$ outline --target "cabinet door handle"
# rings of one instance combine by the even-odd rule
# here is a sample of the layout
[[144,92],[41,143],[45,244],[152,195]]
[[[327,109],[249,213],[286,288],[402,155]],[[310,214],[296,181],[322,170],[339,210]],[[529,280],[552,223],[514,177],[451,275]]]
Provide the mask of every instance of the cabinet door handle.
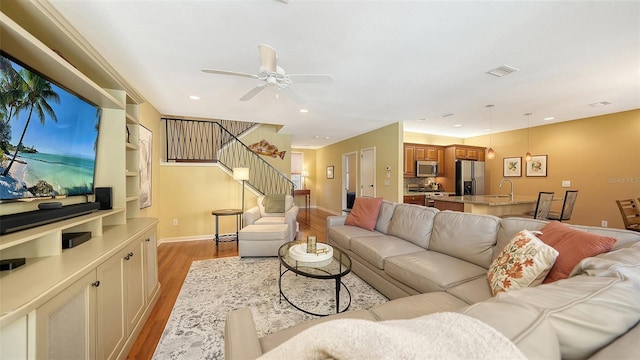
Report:
[[147,242],[150,242],[150,238],[148,238],[144,240]]
[[131,252],[123,259],[128,260],[132,257],[133,257],[134,254]]
[[92,283],[91,286],[95,287],[99,287],[100,285],[100,281],[96,281]]

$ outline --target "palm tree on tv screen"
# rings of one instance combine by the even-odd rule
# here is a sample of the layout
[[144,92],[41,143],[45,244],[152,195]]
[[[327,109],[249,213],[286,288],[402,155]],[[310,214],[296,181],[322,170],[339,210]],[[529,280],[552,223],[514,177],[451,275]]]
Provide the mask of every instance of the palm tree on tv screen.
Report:
[[14,115],[21,111],[28,111],[28,116],[25,125],[10,162],[2,175],[6,176],[9,172],[16,158],[29,125],[34,112],[43,126],[47,115],[49,115],[52,120],[57,122],[57,117],[49,102],[60,103],[59,95],[53,90],[50,82],[26,69],[22,69],[19,71],[22,81],[11,91],[15,91],[10,98],[19,99],[15,109]]

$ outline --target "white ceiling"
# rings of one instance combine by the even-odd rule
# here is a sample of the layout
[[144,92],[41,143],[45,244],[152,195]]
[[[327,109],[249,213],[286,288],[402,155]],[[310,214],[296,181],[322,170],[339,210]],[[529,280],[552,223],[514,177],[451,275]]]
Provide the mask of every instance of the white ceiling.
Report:
[[[526,127],[529,112],[531,126],[640,108],[640,1],[493,1],[316,1],[290,0],[288,4],[277,0],[233,1],[107,1],[49,0],[55,7],[123,77],[164,115],[250,121],[285,125],[281,133],[292,134],[292,147],[317,148],[402,120],[405,130],[463,138],[486,134],[490,126],[488,104],[493,104],[491,127],[493,133]],[[201,73],[204,67],[256,74],[260,63],[257,45],[263,43],[275,48],[280,56],[278,64],[291,74],[328,73],[336,80],[331,84],[292,84],[293,88],[308,101],[302,106],[268,88],[246,103],[238,99],[260,82],[254,79]],[[486,72],[504,64],[520,70],[500,79]],[[612,103],[606,106],[590,106],[603,101]],[[198,95],[201,100],[190,100],[189,95]],[[304,106],[309,113],[298,112]]]

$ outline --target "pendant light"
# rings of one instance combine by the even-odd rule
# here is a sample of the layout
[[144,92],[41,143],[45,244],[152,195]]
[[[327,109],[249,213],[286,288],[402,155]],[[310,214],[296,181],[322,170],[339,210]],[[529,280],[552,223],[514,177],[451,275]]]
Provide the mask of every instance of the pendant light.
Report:
[[524,115],[527,115],[527,151],[525,155],[525,158],[526,162],[530,162],[532,159],[532,155],[529,150],[530,148],[530,116],[533,114],[531,113],[527,113]]
[[493,104],[486,105],[489,109],[490,114],[489,127],[490,144],[489,148],[487,152],[487,158],[490,159],[494,159],[495,157],[495,152],[492,147],[492,110]]

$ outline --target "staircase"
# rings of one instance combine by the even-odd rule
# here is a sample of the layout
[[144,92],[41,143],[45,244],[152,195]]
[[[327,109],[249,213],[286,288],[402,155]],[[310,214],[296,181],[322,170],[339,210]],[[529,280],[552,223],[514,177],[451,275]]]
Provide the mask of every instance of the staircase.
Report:
[[229,170],[238,167],[249,167],[249,179],[245,183],[261,194],[293,194],[294,185],[289,178],[252,151],[241,141],[237,137],[255,125],[255,123],[250,123],[224,120],[212,121],[193,120],[162,118],[165,124],[167,142],[166,147],[167,161],[186,162],[215,162]]

